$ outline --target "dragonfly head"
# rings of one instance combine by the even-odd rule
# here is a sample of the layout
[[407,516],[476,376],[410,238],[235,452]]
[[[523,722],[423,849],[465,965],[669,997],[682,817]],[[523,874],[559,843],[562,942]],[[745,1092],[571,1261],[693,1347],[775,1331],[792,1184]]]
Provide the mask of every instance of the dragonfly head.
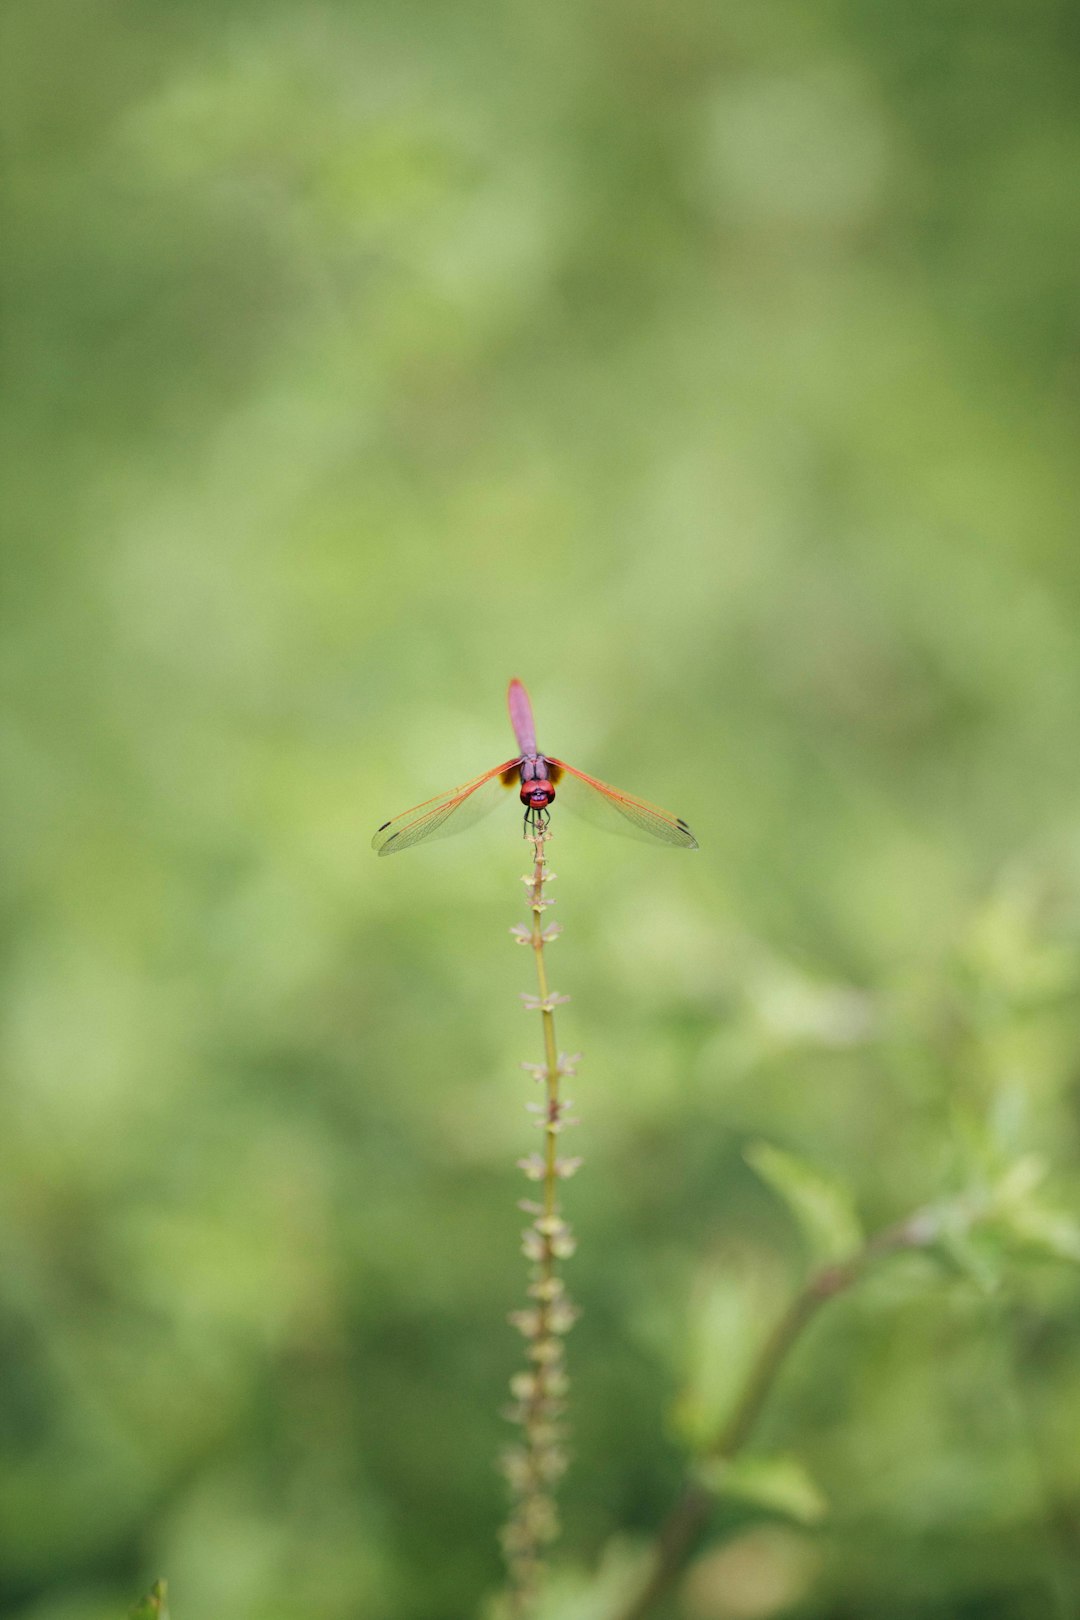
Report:
[[546,780],[531,780],[523,783],[520,790],[521,802],[530,809],[542,809],[549,805],[555,798],[555,789],[552,783]]

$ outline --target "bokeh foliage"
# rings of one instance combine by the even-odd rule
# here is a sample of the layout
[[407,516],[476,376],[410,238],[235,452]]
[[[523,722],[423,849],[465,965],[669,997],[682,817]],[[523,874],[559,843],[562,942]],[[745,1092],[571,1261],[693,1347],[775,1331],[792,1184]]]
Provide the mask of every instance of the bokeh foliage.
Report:
[[[253,5],[42,0],[10,14],[5,295],[4,871],[0,1611],[23,1620],[104,1620],[166,1570],[179,1620],[453,1620],[479,1613],[497,1582],[499,1403],[518,1350],[504,1317],[521,1292],[512,1161],[529,1146],[519,1059],[539,1056],[515,1000],[529,966],[507,943],[522,862],[513,815],[400,862],[375,862],[366,842],[384,817],[507,756],[504,681],[520,673],[537,701],[541,743],[686,815],[703,846],[688,858],[558,826],[561,1034],[587,1055],[577,1087],[586,1168],[573,1184],[575,1452],[555,1613],[582,1620],[671,1501],[693,1443],[808,1260],[796,1226],[743,1156],[762,1141],[836,1182],[869,1228],[943,1195],[1047,1162],[1049,1205],[1076,1206],[1080,931],[1080,565],[1076,513],[1079,26],[1065,0],[887,6],[872,0]],[[934,1262],[898,1261],[819,1322],[780,1385],[761,1441],[806,1469],[828,1510],[811,1525],[726,1508],[679,1601],[686,1620],[1071,1616],[1080,1608],[1080,1315],[1075,1267],[1009,1232]]]

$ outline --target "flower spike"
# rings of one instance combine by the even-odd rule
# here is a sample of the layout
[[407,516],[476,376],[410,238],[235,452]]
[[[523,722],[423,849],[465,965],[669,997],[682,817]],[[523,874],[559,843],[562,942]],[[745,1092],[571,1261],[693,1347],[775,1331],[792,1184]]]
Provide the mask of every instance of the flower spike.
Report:
[[564,1077],[575,1074],[580,1055],[559,1052],[555,1039],[554,1010],[570,999],[548,987],[543,950],[562,932],[560,923],[541,925],[542,914],[552,902],[543,891],[554,875],[548,871],[545,858],[546,829],[540,827],[529,834],[534,853],[533,873],[525,879],[532,925],[511,928],[514,941],[533,947],[539,993],[520,996],[525,1009],[541,1014],[545,1053],[544,1063],[524,1062],[520,1067],[545,1089],[543,1101],[526,1105],[543,1135],[543,1150],[516,1161],[527,1178],[542,1188],[542,1201],[522,1200],[519,1207],[534,1218],[523,1234],[523,1252],[532,1269],[527,1295],[533,1305],[513,1313],[510,1319],[527,1340],[529,1369],[513,1376],[510,1389],[516,1403],[507,1414],[522,1429],[522,1443],[504,1457],[503,1469],[510,1486],[513,1507],[502,1540],[509,1571],[513,1612],[525,1615],[533,1606],[543,1569],[545,1548],[558,1536],[558,1514],[551,1487],[567,1466],[559,1429],[550,1419],[561,1410],[567,1389],[563,1342],[578,1313],[567,1297],[558,1264],[574,1253],[574,1238],[560,1211],[558,1187],[578,1170],[581,1158],[560,1156],[556,1148],[563,1130],[572,1122],[559,1086]]

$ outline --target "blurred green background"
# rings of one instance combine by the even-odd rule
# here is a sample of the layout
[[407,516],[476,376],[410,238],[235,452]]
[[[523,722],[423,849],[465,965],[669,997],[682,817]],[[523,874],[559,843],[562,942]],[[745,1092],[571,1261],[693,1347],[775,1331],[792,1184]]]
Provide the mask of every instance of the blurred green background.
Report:
[[[167,1573],[177,1620],[453,1620],[482,1615],[499,1581],[501,1403],[521,1346],[504,1319],[524,1291],[514,1159],[532,1147],[520,1061],[541,1056],[519,1004],[532,964],[510,941],[525,860],[512,807],[459,840],[377,862],[368,838],[384,818],[507,757],[506,678],[530,684],[544,746],[687,817],[703,847],[690,857],[556,820],[560,1041],[586,1054],[576,1089],[585,1169],[566,1191],[581,1250],[571,1265],[574,1450],[553,1615],[606,1620],[615,1586],[679,1488],[685,1453],[810,1260],[796,1225],[743,1157],[764,1139],[846,1184],[870,1228],[1040,1153],[1051,1202],[1075,1210],[1080,1154],[1080,580],[1076,470],[1080,25],[1066,0],[885,5],[880,0],[281,4],[42,0],[8,12],[3,776],[5,1081],[0,1098],[0,1612],[24,1620],[106,1620]],[[1076,1268],[1006,1242],[943,1264],[901,1260],[823,1315],[784,1374],[756,1443],[799,1459],[829,1508],[813,1522],[726,1509],[668,1613],[687,1619],[1064,1620],[1080,1612],[1080,1304]]]

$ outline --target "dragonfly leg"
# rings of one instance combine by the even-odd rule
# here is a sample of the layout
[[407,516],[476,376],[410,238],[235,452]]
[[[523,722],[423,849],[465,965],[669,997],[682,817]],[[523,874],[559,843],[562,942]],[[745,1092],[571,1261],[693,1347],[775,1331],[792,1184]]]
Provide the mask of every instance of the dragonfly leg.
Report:
[[525,811],[523,837],[528,838],[534,838],[546,831],[550,821],[550,812],[547,807],[527,806]]

